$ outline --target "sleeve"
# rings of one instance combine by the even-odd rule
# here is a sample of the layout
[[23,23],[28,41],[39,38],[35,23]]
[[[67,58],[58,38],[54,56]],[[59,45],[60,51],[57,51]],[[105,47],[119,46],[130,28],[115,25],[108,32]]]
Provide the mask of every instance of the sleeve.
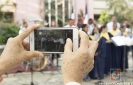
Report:
[[102,57],[106,57],[106,41],[104,37],[102,40],[101,47],[101,51]]
[[[4,81],[3,80],[2,76],[1,78],[0,76],[0,82]],[[77,85],[78,85],[78,84],[74,84]],[[79,85],[80,85],[81,84],[79,84]]]
[[102,37],[99,42],[99,48],[98,46],[99,49],[98,50],[99,56],[104,57],[106,57],[106,42],[105,38]]
[[23,33],[22,32],[21,28],[19,31],[19,34]]
[[65,85],[82,85],[76,82],[70,82]]

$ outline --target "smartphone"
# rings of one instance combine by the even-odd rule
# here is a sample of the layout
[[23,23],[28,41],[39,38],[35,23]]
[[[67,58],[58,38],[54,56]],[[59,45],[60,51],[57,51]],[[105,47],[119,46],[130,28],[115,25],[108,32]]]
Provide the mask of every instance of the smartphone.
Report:
[[30,50],[35,50],[39,51],[43,53],[63,53],[64,51],[64,46],[66,42],[66,39],[69,38],[71,39],[73,43],[73,47],[72,51],[75,52],[78,48],[78,29],[76,28],[41,28],[34,30],[30,35]]

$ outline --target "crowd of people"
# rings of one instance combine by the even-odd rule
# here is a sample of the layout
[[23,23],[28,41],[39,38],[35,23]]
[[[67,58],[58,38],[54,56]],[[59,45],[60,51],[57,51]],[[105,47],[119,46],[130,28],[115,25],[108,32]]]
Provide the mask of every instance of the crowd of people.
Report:
[[[99,44],[98,48],[95,54],[94,61],[94,67],[92,71],[85,76],[83,80],[87,80],[88,78],[95,79],[104,79],[104,74],[110,74],[110,70],[113,69],[120,69],[122,71],[128,68],[128,53],[132,46],[130,47],[126,46],[126,52],[124,56],[124,46],[115,46],[117,45],[113,43],[115,42],[112,42],[111,38],[117,36],[121,36],[130,37],[130,39],[133,35],[132,36],[132,31],[130,27],[130,23],[128,21],[124,21],[124,22],[120,24],[115,16],[112,16],[112,19],[107,23],[103,23],[102,25],[98,24],[95,20],[91,19],[92,18],[89,19],[87,24],[81,23],[83,24],[77,24],[77,26],[73,24],[73,20],[71,19],[68,20],[68,24],[65,26],[63,27],[76,27],[80,30],[84,31],[89,37],[89,39],[93,41],[97,41]],[[56,21],[51,21],[54,22]],[[125,60],[124,58],[125,56]],[[125,68],[124,66],[125,64]]]
[[[130,23],[128,21],[124,21],[124,22],[120,24],[115,16],[112,16],[112,18],[109,23],[104,23],[101,25],[96,22],[97,21],[90,18],[87,24],[83,24],[85,23],[75,26],[73,23],[73,20],[71,19],[68,20],[68,24],[65,26],[63,27],[78,27],[78,29],[83,31],[88,35],[90,40],[94,41],[98,41],[99,42],[99,46],[95,55],[94,61],[95,61],[93,70],[87,75],[85,76],[84,80],[87,80],[89,77],[93,79],[104,79],[104,74],[109,74],[111,69],[121,69],[119,70],[123,71],[123,67],[124,63],[123,58],[125,57],[125,68],[128,68],[128,52],[130,49],[130,47],[126,47],[126,57],[124,55],[124,46],[117,46],[112,42],[111,38],[117,36],[133,37],[132,36],[132,31],[130,27]],[[56,21],[51,21],[54,22]],[[52,25],[53,27],[53,24]]]
[[[120,69],[122,71],[127,68],[128,68],[128,54],[129,50],[133,47],[130,47],[126,46],[126,52],[124,56],[124,46],[117,46],[112,42],[111,38],[117,36],[121,36],[130,37],[131,39],[132,35],[132,31],[130,27],[130,23],[128,21],[124,21],[124,22],[120,24],[115,16],[112,16],[112,17],[109,23],[104,23],[101,25],[96,22],[97,21],[90,18],[87,24],[82,23],[75,25],[73,23],[74,20],[70,19],[68,20],[68,24],[65,26],[63,27],[76,27],[80,30],[84,31],[89,37],[89,39],[93,41],[97,41],[99,44],[98,48],[95,54],[94,61],[94,67],[92,71],[85,76],[83,80],[87,80],[88,78],[95,79],[104,79],[104,74],[110,74],[110,70],[113,69]],[[55,25],[55,21],[51,21],[54,22]],[[51,23],[52,27],[53,27],[53,23],[52,25]],[[124,59],[125,56],[125,61]],[[125,68],[124,66],[125,63]]]
[[[130,23],[127,21],[125,21],[121,24],[118,22],[116,17],[114,16],[112,16],[112,20],[106,24],[104,22],[102,25],[98,24],[95,20],[91,19],[88,20],[88,24],[84,24],[75,26],[73,23],[73,20],[71,19],[68,20],[68,24],[65,26],[63,27],[76,27],[80,30],[84,31],[89,37],[89,39],[93,41],[97,41],[99,44],[99,45],[95,54],[94,61],[94,67],[92,71],[85,76],[83,80],[87,80],[89,77],[93,79],[104,79],[104,74],[109,74],[111,69],[121,69],[122,72],[124,69],[124,65],[125,63],[125,68],[128,68],[128,52],[130,49],[131,48],[126,46],[126,55],[125,57],[124,55],[124,46],[116,46],[111,40],[112,37],[119,36],[132,37],[132,31],[130,27]],[[51,27],[57,27],[58,25],[57,26],[54,20],[51,23]],[[52,54],[52,63],[53,61],[55,56],[56,55]],[[59,54],[55,54],[57,55],[57,58],[61,57],[60,56]],[[124,56],[125,58],[125,61],[123,61],[123,60]],[[57,67],[58,65],[58,59],[57,61]],[[53,48],[52,46],[51,48]]]
[[[48,52],[63,52],[64,50],[65,39],[63,38],[65,37],[63,33],[61,33],[62,37],[59,37],[55,35],[55,34],[59,33],[56,31],[51,31],[56,33],[51,35],[49,34],[51,34],[50,31],[47,30],[46,32],[41,30],[37,32],[35,32],[36,37],[35,38],[35,50],[43,51]],[[40,36],[39,33],[39,32],[43,32],[41,33],[46,35],[44,35]],[[39,43],[40,45],[41,46],[38,45]],[[63,44],[63,48],[62,46]]]
[[110,70],[113,69],[120,69],[122,71],[128,68],[128,52],[132,47],[133,46],[127,47],[129,46],[125,46],[126,51],[124,55],[124,46],[116,46],[116,44],[112,42],[111,38],[114,37],[119,36],[132,37],[132,31],[130,27],[130,25],[128,21],[124,21],[123,24],[120,24],[115,16],[112,16],[112,20],[106,24],[101,25],[94,23],[96,24],[93,24],[93,20],[91,19],[88,20],[88,24],[82,24],[81,28],[78,29],[81,30],[88,34],[90,40],[94,41],[98,41],[99,45],[95,54],[94,61],[94,67],[92,71],[85,76],[83,80],[87,80],[90,76],[91,79],[104,79],[104,74],[110,74]]

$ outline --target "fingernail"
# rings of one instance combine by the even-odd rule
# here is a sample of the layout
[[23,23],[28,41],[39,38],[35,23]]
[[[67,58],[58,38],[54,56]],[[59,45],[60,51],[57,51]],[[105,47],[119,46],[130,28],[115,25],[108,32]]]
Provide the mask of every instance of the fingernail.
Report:
[[69,42],[70,40],[70,38],[67,38],[66,42]]
[[40,58],[43,58],[44,56],[41,52],[39,55]]
[[39,26],[40,28],[40,24],[35,24],[34,26],[38,28]]

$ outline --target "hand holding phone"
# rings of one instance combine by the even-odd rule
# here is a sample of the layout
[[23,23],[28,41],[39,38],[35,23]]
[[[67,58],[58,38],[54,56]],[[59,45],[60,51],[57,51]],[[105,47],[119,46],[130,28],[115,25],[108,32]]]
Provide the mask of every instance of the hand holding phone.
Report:
[[[64,46],[66,42],[66,39],[69,38],[73,41],[73,52],[77,51],[78,47],[78,29],[76,28],[41,28],[34,30],[30,35],[30,50],[33,51],[31,50],[36,50],[41,52],[45,54],[54,53],[63,53],[64,51]],[[32,60],[33,62],[33,69],[35,70],[39,70],[43,69],[46,64],[46,60],[45,58],[40,60],[36,58]]]

